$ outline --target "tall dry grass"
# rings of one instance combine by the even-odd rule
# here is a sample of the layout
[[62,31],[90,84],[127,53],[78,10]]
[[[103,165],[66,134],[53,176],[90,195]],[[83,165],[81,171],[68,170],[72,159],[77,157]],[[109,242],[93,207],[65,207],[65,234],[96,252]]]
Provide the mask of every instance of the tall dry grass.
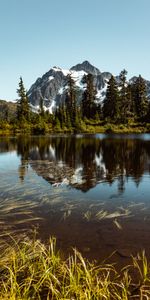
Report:
[[[113,265],[104,264],[100,265],[85,260],[81,254],[76,250],[74,250],[74,254],[68,257],[68,259],[63,259],[59,251],[56,250],[56,238],[50,238],[48,245],[45,245],[35,238],[31,239],[25,238],[21,241],[17,241],[12,238],[12,242],[6,245],[1,252],[0,257],[0,300],[25,300],[29,299],[56,300],[89,300],[108,299],[112,300],[143,299],[150,299],[150,269],[144,251],[142,254],[132,258],[133,264],[126,267],[118,273]],[[138,279],[135,283],[135,276],[131,276],[132,272],[130,272],[131,268],[136,274]]]

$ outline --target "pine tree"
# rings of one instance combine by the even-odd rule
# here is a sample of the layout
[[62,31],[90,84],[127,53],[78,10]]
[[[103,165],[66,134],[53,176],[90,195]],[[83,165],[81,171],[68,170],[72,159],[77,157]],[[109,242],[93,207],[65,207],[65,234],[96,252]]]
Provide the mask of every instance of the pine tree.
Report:
[[146,87],[145,80],[139,74],[139,76],[136,80],[134,84],[134,99],[135,111],[138,118],[142,119],[147,115],[148,109],[148,103]]
[[94,79],[92,74],[89,74],[84,77],[84,81],[86,84],[86,89],[83,94],[81,106],[82,110],[82,116],[87,118],[90,119],[95,119],[96,115],[96,102],[95,104],[96,96],[96,90],[94,86]]
[[119,111],[120,109],[119,115],[120,113],[120,121],[121,123],[125,123],[127,122],[128,110],[128,105],[127,88],[127,80],[126,78],[127,72],[124,68],[123,72],[122,70],[119,76],[119,95],[120,103],[120,107]]
[[146,122],[149,122],[150,124],[150,101],[148,104],[148,109],[146,118]]
[[67,117],[68,125],[70,122],[70,125],[74,127],[76,122],[77,112],[76,94],[75,84],[73,79],[72,79],[70,75],[68,75],[68,89],[65,101],[65,103],[67,114],[66,119]]
[[95,117],[96,121],[100,121],[102,116],[102,107],[100,102],[96,104],[96,113]]
[[117,121],[119,118],[119,100],[118,89],[116,81],[113,75],[112,75],[108,83],[107,89],[106,92],[106,96],[103,103],[103,113],[104,119],[108,119],[111,121]]
[[25,90],[24,85],[22,78],[23,77],[20,77],[19,88],[17,90],[17,94],[18,92],[19,99],[17,103],[17,116],[18,120],[23,121],[24,119],[28,121],[29,121],[29,112],[30,112],[28,99],[27,94]]
[[129,121],[130,118],[134,118],[135,116],[135,107],[133,97],[133,91],[132,84],[128,83],[126,91],[127,91],[126,100],[127,98],[126,109],[126,116]]
[[59,107],[57,107],[55,111],[54,117],[53,124],[55,128],[55,129],[60,130],[61,124],[60,125],[60,120]]
[[65,105],[66,104],[62,103],[59,105],[58,112],[58,118],[60,122],[61,128],[64,129],[64,125],[65,126],[67,122],[66,115],[66,110]]
[[45,113],[44,111],[43,102],[43,97],[41,97],[40,102],[40,113],[41,117],[45,118],[44,117]]

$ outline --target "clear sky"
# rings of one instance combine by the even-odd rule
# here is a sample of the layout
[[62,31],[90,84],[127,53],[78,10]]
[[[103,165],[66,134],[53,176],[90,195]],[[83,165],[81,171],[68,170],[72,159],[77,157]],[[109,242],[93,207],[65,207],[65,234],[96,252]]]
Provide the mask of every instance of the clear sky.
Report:
[[109,71],[116,75],[124,68],[128,71],[128,77],[141,74],[145,78],[150,80],[150,0],[0,0],[0,99],[14,99],[17,97],[16,90],[18,86],[19,78],[21,75],[27,90],[36,79],[41,76],[53,66],[59,66],[63,68],[69,68],[74,65],[83,61],[88,60],[102,71]]

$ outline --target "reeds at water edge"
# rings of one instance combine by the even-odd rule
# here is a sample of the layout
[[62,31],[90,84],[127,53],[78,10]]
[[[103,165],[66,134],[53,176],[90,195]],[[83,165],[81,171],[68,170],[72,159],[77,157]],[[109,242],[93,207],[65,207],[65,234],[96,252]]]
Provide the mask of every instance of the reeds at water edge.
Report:
[[[125,267],[119,272],[116,270],[115,265],[103,263],[98,265],[96,262],[90,262],[84,258],[81,253],[74,249],[73,254],[64,259],[62,254],[57,250],[55,237],[51,237],[48,244],[44,245],[36,236],[31,239],[24,236],[25,238],[17,240],[10,238],[11,242],[5,244],[0,254],[0,299],[15,300],[39,299],[56,300],[90,300],[107,299],[111,300],[144,299],[150,299],[150,268],[147,260],[144,251],[136,257],[132,257],[132,264]],[[134,270],[134,275],[136,272],[136,276],[132,276],[131,270]]]

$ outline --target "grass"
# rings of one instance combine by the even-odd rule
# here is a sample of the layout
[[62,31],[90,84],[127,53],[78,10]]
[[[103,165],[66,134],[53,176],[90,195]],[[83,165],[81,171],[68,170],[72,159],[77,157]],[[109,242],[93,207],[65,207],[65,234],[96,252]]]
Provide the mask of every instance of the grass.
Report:
[[[144,299],[150,299],[150,269],[144,251],[142,254],[132,258],[132,264],[124,268],[118,273],[114,265],[110,265],[103,263],[97,266],[96,262],[92,263],[84,259],[80,252],[74,249],[74,253],[66,259],[63,258],[59,251],[56,250],[56,238],[50,238],[48,246],[35,239],[24,238],[23,240],[19,241],[14,240],[1,250],[0,259],[0,299],[15,300],[39,299],[46,300],[90,300],[107,299],[111,300]],[[132,271],[134,270],[134,275],[131,277]]]
[[12,125],[6,124],[9,126],[0,126],[0,136],[4,136],[22,134],[40,134],[61,133],[93,133],[91,134],[98,133],[120,133],[124,134],[137,133],[149,133],[150,131],[150,124],[148,123],[141,123],[131,122],[131,121],[127,124],[116,124],[110,123],[98,122],[90,120],[87,121],[89,122],[81,122],[80,126],[77,127],[79,128],[71,128],[63,127],[65,128],[57,127],[52,127],[52,124],[48,124],[44,123],[40,124],[22,124],[21,127],[17,125]]

